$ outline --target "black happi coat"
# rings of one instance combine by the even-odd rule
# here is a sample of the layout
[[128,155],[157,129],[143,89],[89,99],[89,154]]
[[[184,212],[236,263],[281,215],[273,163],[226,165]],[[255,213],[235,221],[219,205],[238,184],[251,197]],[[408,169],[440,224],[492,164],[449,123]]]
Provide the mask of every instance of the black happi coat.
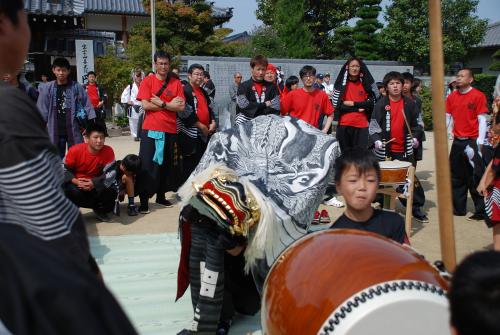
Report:
[[[263,82],[263,89],[265,89],[265,96],[264,101],[257,101],[256,93],[254,89],[254,82],[252,78],[239,85],[236,100],[237,103],[236,110],[237,115],[241,114],[248,120],[259,116],[272,114],[279,115],[280,111],[280,99],[277,87],[274,83]],[[271,101],[271,105],[266,107],[265,101]]]
[[[193,87],[189,84],[184,85],[185,107],[184,111],[177,113],[177,121],[178,143],[180,150],[183,155],[190,155],[194,154],[197,148],[197,142],[202,136],[201,131],[193,125],[199,121],[197,114],[197,108],[198,104],[195,100],[193,93],[194,92]],[[207,103],[209,112],[209,123],[213,121],[215,118],[210,97],[206,91],[202,88],[200,88]]]
[[[391,132],[390,105],[389,97],[386,96],[380,99],[375,106],[371,118],[369,126],[369,146],[374,146],[375,141],[387,142],[391,139],[390,130]],[[405,154],[407,161],[414,162],[413,137],[418,139],[422,137],[423,128],[419,125],[417,120],[418,116],[418,112],[415,103],[410,99],[406,97],[403,97],[404,101],[403,111],[411,131],[410,135],[406,122],[403,124],[405,137]],[[379,160],[385,160],[386,157],[392,158],[391,147],[391,142],[379,149],[374,149],[375,154]]]

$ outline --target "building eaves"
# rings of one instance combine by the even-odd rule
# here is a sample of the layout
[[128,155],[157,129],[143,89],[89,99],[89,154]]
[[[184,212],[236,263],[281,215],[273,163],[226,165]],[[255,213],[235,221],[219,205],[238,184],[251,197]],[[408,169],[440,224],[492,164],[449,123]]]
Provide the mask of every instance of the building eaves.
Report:
[[84,0],[24,0],[24,9],[28,14],[37,15],[66,16],[81,16],[84,11]]
[[111,14],[122,15],[129,15],[146,16],[150,15],[145,11],[142,0],[85,0],[85,13]]
[[476,46],[482,48],[496,47],[500,47],[500,21],[488,25],[485,35],[482,42],[481,43]]

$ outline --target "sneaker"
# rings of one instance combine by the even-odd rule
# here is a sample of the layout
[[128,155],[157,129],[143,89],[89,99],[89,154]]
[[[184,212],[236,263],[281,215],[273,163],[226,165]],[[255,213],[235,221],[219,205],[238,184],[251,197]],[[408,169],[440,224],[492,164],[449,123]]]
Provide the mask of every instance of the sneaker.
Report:
[[429,221],[429,220],[425,213],[424,213],[419,209],[414,209],[412,212],[413,217],[418,221],[424,223],[430,222]]
[[485,215],[481,213],[475,213],[466,219],[469,221],[481,221],[485,219]]
[[336,198],[334,195],[332,198],[324,202],[325,205],[332,206],[338,208],[344,207],[344,203]]
[[453,215],[456,216],[466,216],[466,213],[464,212],[455,212],[454,210]]
[[331,223],[331,219],[330,218],[327,210],[323,209],[320,214],[319,223],[320,224],[329,224]]
[[134,204],[130,205],[128,205],[127,210],[127,212],[128,216],[137,216],[139,213],[137,206]]
[[110,222],[111,220],[111,219],[107,213],[98,211],[97,210],[93,210],[94,214],[95,214],[97,219],[102,222]]
[[150,212],[149,207],[148,209],[148,205],[141,205],[139,208],[139,213],[144,214],[149,214]]
[[162,206],[169,208],[169,207],[173,207],[173,205],[169,200],[162,198],[164,199],[156,199],[156,203]]
[[314,218],[312,222],[312,225],[319,225],[320,223],[320,212],[318,211],[316,211],[314,215]]

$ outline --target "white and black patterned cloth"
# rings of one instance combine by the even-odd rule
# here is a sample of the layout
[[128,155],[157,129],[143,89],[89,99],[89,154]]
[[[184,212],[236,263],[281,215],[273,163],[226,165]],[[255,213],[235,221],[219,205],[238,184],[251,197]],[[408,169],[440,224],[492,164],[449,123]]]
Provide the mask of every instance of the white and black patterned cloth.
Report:
[[272,248],[265,251],[264,273],[283,250],[294,241],[305,234],[321,201],[327,186],[334,173],[334,161],[340,154],[338,143],[334,138],[323,133],[305,122],[293,118],[270,115],[256,118],[231,129],[218,133],[213,136],[205,153],[190,179],[214,165],[222,163],[236,172],[238,176],[251,182],[261,193],[274,212],[279,236],[272,242]]

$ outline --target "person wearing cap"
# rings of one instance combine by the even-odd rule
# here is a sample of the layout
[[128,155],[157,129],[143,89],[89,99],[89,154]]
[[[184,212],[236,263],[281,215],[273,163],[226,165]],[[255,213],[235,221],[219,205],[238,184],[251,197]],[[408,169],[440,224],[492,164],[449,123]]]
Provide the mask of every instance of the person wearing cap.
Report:
[[314,84],[313,83],[313,88],[317,89],[324,90],[323,82],[323,78],[324,78],[323,74],[319,73],[316,76],[316,80]]
[[330,75],[329,73],[325,73],[323,78],[323,82],[322,84],[324,88],[325,93],[331,98],[333,92],[334,86],[331,82],[330,84]]

